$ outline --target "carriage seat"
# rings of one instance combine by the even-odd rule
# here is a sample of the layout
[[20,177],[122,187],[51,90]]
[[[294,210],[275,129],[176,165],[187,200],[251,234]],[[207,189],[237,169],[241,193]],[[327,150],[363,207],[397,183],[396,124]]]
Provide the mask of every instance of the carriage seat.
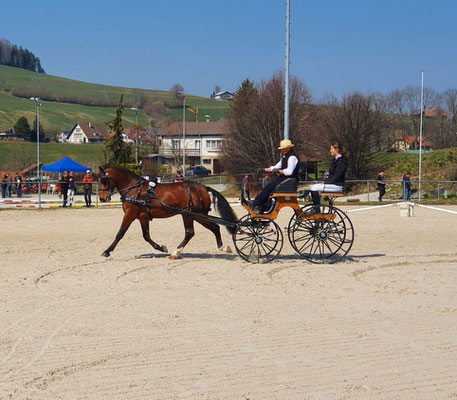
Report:
[[274,193],[297,193],[297,190],[298,182],[296,178],[287,178],[276,187]]

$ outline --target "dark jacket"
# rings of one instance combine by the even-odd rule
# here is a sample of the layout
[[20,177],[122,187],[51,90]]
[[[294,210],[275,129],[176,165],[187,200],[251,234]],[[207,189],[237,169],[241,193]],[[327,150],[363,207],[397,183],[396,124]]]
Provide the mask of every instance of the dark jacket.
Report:
[[343,187],[345,180],[345,176],[348,166],[348,160],[345,156],[341,155],[341,157],[335,158],[332,163],[329,171],[329,175],[327,179],[325,179],[325,183],[338,185]]

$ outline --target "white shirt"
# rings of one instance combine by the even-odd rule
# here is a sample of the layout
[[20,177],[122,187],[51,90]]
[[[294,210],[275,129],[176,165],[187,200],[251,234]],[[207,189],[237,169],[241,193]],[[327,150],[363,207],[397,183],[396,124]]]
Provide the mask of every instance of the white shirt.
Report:
[[[294,155],[291,155],[288,159],[288,161],[287,168],[283,170],[285,176],[291,176],[298,162],[298,158]],[[271,166],[270,168],[273,172],[278,171],[281,169],[282,161],[281,159],[275,166]]]

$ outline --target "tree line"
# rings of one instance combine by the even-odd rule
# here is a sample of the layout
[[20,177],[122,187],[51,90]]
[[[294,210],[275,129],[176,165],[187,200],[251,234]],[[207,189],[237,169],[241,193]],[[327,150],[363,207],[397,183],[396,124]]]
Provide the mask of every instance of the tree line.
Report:
[[[329,159],[328,150],[330,143],[337,140],[344,145],[350,159],[349,176],[355,178],[364,178],[370,176],[371,170],[370,160],[373,153],[380,151],[392,151],[394,142],[402,137],[413,137],[412,149],[419,149],[420,99],[420,87],[409,86],[401,90],[396,90],[384,95],[379,93],[367,94],[353,92],[345,95],[341,98],[331,97],[318,104],[312,101],[311,93],[302,80],[292,76],[290,90],[290,107],[289,136],[294,143],[298,153],[308,158],[324,160]],[[277,72],[269,80],[255,83],[246,79],[236,92],[227,116],[227,136],[223,148],[223,163],[229,173],[237,174],[249,171],[253,172],[276,163],[279,157],[277,147],[284,134],[284,78],[282,73]],[[457,147],[457,89],[449,89],[442,93],[426,88],[424,95],[424,109],[434,109],[433,117],[424,114],[423,123],[423,137],[430,141],[435,149]]]
[[45,74],[45,72],[41,65],[39,57],[37,57],[30,51],[14,44],[11,44],[8,40],[4,39],[0,39],[0,64],[24,69],[36,72]]

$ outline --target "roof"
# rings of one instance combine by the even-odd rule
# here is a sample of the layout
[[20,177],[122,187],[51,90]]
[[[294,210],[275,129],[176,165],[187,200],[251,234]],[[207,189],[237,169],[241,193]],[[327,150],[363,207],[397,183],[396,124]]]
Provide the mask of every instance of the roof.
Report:
[[[404,136],[406,137],[400,137],[396,140],[405,142],[407,144],[411,145],[415,142],[420,143],[420,137],[408,136]],[[432,147],[432,143],[430,141],[423,137],[422,140],[422,145],[428,147]]]
[[84,122],[80,122],[79,125],[88,139],[89,140],[94,140],[105,139],[105,140],[109,139],[109,135],[108,132],[105,127],[104,124],[98,123]]
[[218,92],[213,95],[216,96],[220,96],[226,94],[232,95],[233,97],[233,93],[226,91],[220,91],[222,92]]
[[[222,119],[214,122],[186,122],[185,126],[185,130],[186,136],[189,136],[222,135],[225,133],[226,127],[226,120]],[[170,136],[178,135],[182,136],[183,132],[183,122],[175,122],[166,127],[161,131],[161,135],[172,135]]]
[[[427,118],[446,118],[448,117],[448,113],[445,113],[447,112],[441,110],[425,109],[424,112],[424,116]],[[419,117],[420,115],[420,110],[417,110],[412,113],[413,116],[415,116]]]

